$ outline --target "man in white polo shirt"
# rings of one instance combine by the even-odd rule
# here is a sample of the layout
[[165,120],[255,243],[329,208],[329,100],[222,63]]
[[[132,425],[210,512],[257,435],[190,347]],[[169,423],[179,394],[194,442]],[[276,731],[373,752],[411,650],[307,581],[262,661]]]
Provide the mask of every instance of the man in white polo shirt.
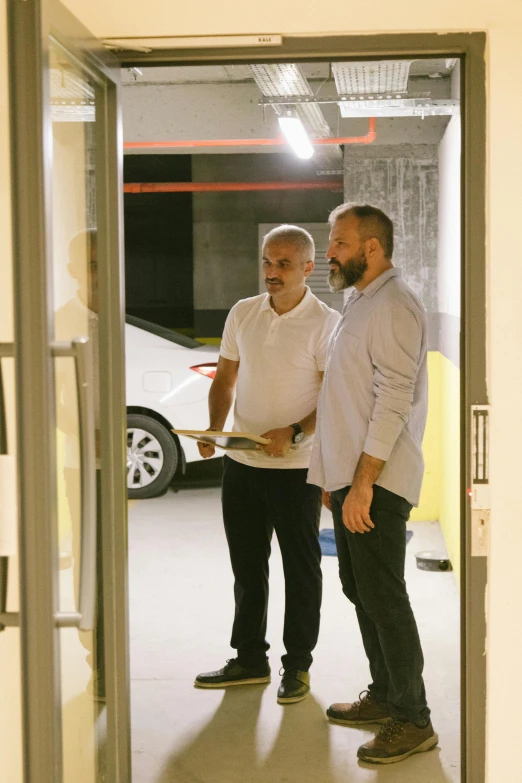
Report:
[[[269,560],[272,534],[275,529],[281,551],[285,576],[285,614],[283,638],[286,654],[282,656],[284,672],[278,692],[279,704],[301,701],[309,693],[309,670],[318,636],[322,587],[318,538],[321,496],[319,488],[306,483],[315,426],[315,411],[324,369],[329,338],[340,316],[315,297],[305,283],[314,268],[315,249],[312,237],[301,228],[285,225],[269,231],[263,242],[263,273],[268,293],[240,301],[230,311],[225,325],[217,371],[209,395],[210,430],[222,430],[236,393],[233,430],[261,434],[271,442],[258,450],[228,452],[224,459],[222,501],[224,522],[235,581],[235,613],[231,642],[238,655],[219,670],[197,675],[195,686],[209,688],[270,682],[269,645],[265,638],[267,621]],[[202,457],[213,455],[213,446],[199,444]]]

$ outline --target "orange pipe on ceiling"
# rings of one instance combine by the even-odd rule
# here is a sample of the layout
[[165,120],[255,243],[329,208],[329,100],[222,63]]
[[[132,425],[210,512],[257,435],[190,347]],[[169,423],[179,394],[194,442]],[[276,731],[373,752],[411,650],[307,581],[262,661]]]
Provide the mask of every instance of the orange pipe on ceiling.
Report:
[[[181,148],[233,147],[279,146],[287,143],[281,135],[273,139],[247,139],[187,140],[165,141],[125,142],[124,149]],[[375,118],[371,117],[369,121],[368,131],[366,135],[353,137],[315,138],[311,140],[314,145],[370,144],[376,139]]]
[[260,182],[199,182],[139,183],[124,183],[124,193],[157,193],[180,192],[201,192],[266,191],[291,190],[342,190],[344,181],[340,178],[335,180],[313,181],[282,181]]

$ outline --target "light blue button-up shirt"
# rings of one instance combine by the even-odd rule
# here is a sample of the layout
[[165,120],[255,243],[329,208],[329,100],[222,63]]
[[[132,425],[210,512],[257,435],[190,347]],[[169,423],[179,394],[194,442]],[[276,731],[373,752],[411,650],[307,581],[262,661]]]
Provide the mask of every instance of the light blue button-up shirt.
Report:
[[428,397],[427,372],[427,327],[425,310],[419,298],[403,280],[399,269],[393,268],[386,271],[360,292],[354,289],[346,304],[340,321],[331,338],[325,375],[318,403],[316,432],[308,477],[308,481],[330,491],[340,489],[351,484],[362,452],[387,462],[375,483],[404,498],[414,505],[418,505],[424,469],[422,440],[426,422]]

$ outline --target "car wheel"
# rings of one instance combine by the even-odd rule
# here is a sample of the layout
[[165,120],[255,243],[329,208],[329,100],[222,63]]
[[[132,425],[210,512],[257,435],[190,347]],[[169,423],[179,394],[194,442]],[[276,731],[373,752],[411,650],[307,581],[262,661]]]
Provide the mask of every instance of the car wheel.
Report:
[[127,485],[129,498],[150,498],[155,497],[165,492],[175,473],[178,463],[179,456],[176,444],[169,431],[160,423],[148,416],[137,414],[128,414],[127,419]]

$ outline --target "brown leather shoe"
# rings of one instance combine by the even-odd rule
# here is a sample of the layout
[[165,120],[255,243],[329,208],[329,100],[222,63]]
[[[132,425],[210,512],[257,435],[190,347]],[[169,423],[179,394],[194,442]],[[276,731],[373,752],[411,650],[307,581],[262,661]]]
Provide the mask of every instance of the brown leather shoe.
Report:
[[359,747],[357,755],[359,759],[365,762],[380,764],[387,764],[401,761],[416,753],[427,751],[435,747],[438,742],[438,736],[434,731],[431,721],[423,729],[413,723],[392,720],[382,727],[378,735],[374,739]]
[[336,703],[331,705],[327,710],[327,716],[330,722],[343,725],[354,726],[369,724],[380,724],[385,723],[391,719],[390,713],[387,705],[376,701],[371,696],[369,691],[363,691],[359,696],[359,701],[352,703]]

